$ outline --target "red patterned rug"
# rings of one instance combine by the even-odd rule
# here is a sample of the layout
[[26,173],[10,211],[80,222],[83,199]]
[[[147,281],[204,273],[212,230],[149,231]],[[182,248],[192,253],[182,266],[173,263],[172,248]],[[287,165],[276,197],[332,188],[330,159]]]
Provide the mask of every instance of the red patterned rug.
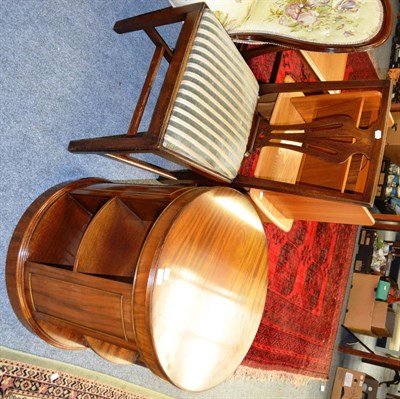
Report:
[[[283,82],[286,75],[291,75],[296,82],[308,81],[314,81],[316,80],[306,65],[302,63],[295,51],[290,50],[282,52],[282,57],[276,78],[277,83]],[[366,52],[349,54],[344,77],[345,80],[365,80],[377,79],[378,76],[369,56]],[[275,56],[276,54],[272,53],[252,59],[249,64],[257,79],[262,82],[269,82],[270,77]]]
[[[333,351],[357,234],[357,226],[311,222],[296,221],[288,234],[271,224],[264,225],[269,245],[269,268],[270,278],[265,311],[255,340],[242,365],[257,369],[293,373],[311,377],[324,379],[328,378]],[[287,51],[283,54],[276,81],[282,82],[286,74],[290,74],[295,81],[311,81],[313,76],[294,51]],[[376,79],[377,75],[367,53],[349,54],[345,78],[350,80],[359,79]],[[273,54],[253,59],[250,65],[258,80],[268,82],[272,70]],[[246,169],[251,173],[251,163]]]
[[357,233],[357,226],[311,222],[296,221],[288,234],[271,224],[265,225],[269,249],[269,286],[264,314],[257,334],[252,346],[245,359],[243,365],[255,368],[302,374],[307,376],[324,379],[328,378],[334,345],[336,336]]

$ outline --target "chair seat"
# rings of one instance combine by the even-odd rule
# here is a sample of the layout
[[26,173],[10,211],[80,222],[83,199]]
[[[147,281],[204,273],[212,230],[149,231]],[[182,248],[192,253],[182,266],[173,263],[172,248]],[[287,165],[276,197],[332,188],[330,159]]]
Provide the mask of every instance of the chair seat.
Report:
[[[239,2],[235,0],[208,0],[207,4],[220,20],[229,34],[234,35],[246,34],[263,35],[273,37],[279,36],[304,42],[334,45],[354,45],[367,42],[375,37],[379,32],[382,26],[383,16],[383,8],[380,0],[365,0],[361,2],[350,0],[319,0],[304,2],[297,2],[274,0],[243,0]],[[198,0],[170,0],[171,5],[180,6],[200,1]]]
[[162,144],[165,149],[201,170],[215,173],[225,180],[230,181],[236,177],[245,153],[249,135],[258,99],[258,84],[252,72],[213,13],[206,9],[197,32],[176,98]]

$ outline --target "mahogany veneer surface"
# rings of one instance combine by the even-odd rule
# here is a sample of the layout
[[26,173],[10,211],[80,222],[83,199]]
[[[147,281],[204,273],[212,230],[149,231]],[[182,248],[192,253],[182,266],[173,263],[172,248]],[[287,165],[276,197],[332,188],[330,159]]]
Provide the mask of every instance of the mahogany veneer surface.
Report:
[[199,391],[210,388],[225,380],[242,361],[256,334],[265,304],[268,272],[265,234],[259,216],[247,197],[238,191],[225,187],[199,188],[176,186],[145,186],[109,183],[98,179],[84,179],[48,191],[36,200],[24,214],[15,230],[8,253],[6,277],[9,296],[14,310],[25,326],[49,343],[64,349],[80,349],[89,347],[105,359],[118,363],[141,363],[158,375],[184,390]]

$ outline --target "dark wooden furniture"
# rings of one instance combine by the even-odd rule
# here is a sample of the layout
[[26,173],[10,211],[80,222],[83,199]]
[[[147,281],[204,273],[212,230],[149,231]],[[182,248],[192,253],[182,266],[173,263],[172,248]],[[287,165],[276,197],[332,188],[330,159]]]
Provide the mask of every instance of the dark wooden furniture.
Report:
[[[301,19],[302,13],[306,14],[315,10],[315,4],[304,3],[304,9],[296,9],[290,17],[284,13],[285,3],[281,4],[281,8],[276,9],[274,1],[265,5],[265,1],[256,1],[249,5],[249,2],[224,2],[212,0],[207,2],[208,6],[216,13],[233,40],[244,45],[253,44],[250,54],[258,55],[267,52],[275,52],[282,48],[296,49],[332,53],[347,53],[359,51],[366,51],[382,44],[392,35],[392,12],[390,0],[377,0],[368,4],[359,3],[340,5],[336,5],[335,9],[337,14],[330,13],[323,9],[317,14],[316,23],[306,24],[310,31],[314,31],[314,37],[309,37],[296,23],[297,18]],[[365,20],[366,16],[368,20],[366,25],[355,24],[365,33],[364,37],[356,36],[351,34],[341,39],[333,38],[328,30],[343,29],[339,24],[335,26],[335,21],[345,23],[348,32],[352,30],[351,24],[359,19]],[[198,0],[172,0],[172,4],[179,6],[193,2]],[[287,23],[292,29],[285,31],[285,18]],[[369,31],[365,29],[369,22]],[[277,27],[277,23],[282,26]]]
[[[393,14],[390,0],[381,0],[383,12],[382,17],[381,29],[376,35],[365,42],[359,43],[354,43],[351,45],[331,43],[333,44],[309,42],[302,40],[297,40],[294,38],[287,38],[279,35],[255,34],[240,34],[232,35],[233,40],[237,40],[243,44],[242,51],[245,58],[248,59],[267,53],[287,50],[288,49],[303,50],[332,53],[347,53],[365,51],[381,45],[389,38],[392,33],[393,19]],[[252,43],[264,43],[259,46],[251,46]]]
[[253,341],[263,312],[267,287],[267,252],[265,235],[256,211],[245,195],[233,189],[224,187],[202,188],[157,185],[149,186],[110,183],[99,179],[84,179],[49,190],[38,198],[23,215],[14,232],[7,255],[6,282],[11,304],[22,323],[45,341],[62,349],[80,349],[88,347],[106,359],[116,362],[144,364],[160,377],[185,390],[200,391],[214,386],[223,381],[238,367]]
[[374,214],[374,218],[376,219],[376,224],[374,225],[374,229],[377,230],[393,231],[400,232],[400,215],[390,214]]
[[346,346],[339,346],[339,351],[347,354],[360,357],[362,362],[374,365],[381,367],[388,368],[394,371],[395,373],[393,380],[387,381],[381,381],[380,384],[386,384],[389,386],[393,384],[395,385],[399,384],[400,380],[400,374],[399,376],[400,368],[400,360],[396,358],[389,357],[375,354],[370,352],[363,351]]
[[[168,178],[188,178],[187,174],[174,173],[133,159],[131,153],[152,152],[175,162],[216,181],[223,182],[239,187],[248,187],[289,194],[369,205],[373,203],[385,141],[391,92],[391,81],[314,82],[262,85],[258,91],[264,95],[259,101],[254,78],[238,52],[229,46],[229,37],[217,21],[213,21],[218,34],[197,42],[198,32],[204,33],[204,19],[208,23],[213,17],[203,3],[199,3],[179,8],[166,9],[119,21],[115,25],[114,30],[119,33],[144,30],[156,45],[154,56],[127,134],[71,141],[69,147],[70,152],[97,153],[150,170]],[[278,93],[288,92],[319,93],[333,90],[359,91],[370,90],[378,92],[380,100],[376,119],[369,125],[354,126],[350,118],[341,114],[301,124],[293,125],[291,129],[299,129],[306,134],[293,136],[301,145],[290,149],[319,156],[337,164],[354,155],[366,158],[368,172],[365,174],[364,161],[358,170],[366,176],[366,181],[362,188],[343,192],[335,188],[300,182],[293,184],[285,182],[238,175],[242,159],[259,147],[279,141],[280,136],[276,135],[276,140],[265,139],[271,131],[276,132],[277,126],[270,126],[267,118],[261,116],[255,109],[257,101],[263,105]],[[162,56],[168,61],[169,65],[148,130],[144,133],[137,130]],[[182,30],[173,51],[157,32],[156,27],[183,20]],[[211,53],[206,44],[212,43],[216,36],[229,50],[227,54]],[[196,75],[198,52],[207,54],[202,61],[208,65],[207,77]],[[222,79],[226,75],[242,81],[232,88]],[[192,109],[198,96],[202,96],[201,103],[211,102],[203,109]],[[238,63],[241,73],[229,72],[231,67],[236,68]],[[214,66],[210,67],[209,59],[213,59]],[[200,88],[192,89],[197,83]]]
[[[386,42],[390,37],[392,33],[392,25],[393,15],[390,0],[384,0],[380,2],[382,6],[381,28],[377,34],[368,40],[350,44],[324,43],[317,43],[314,41],[298,40],[294,37],[288,38],[278,34],[266,34],[242,33],[231,34],[232,39],[238,41],[239,48],[244,58],[248,60],[267,53],[276,53],[270,79],[271,83],[275,82],[277,72],[281,61],[282,51],[289,50],[294,50],[316,79],[321,79],[321,77],[313,67],[313,62],[310,63],[309,56],[305,54],[304,50],[323,53],[349,53],[366,51],[379,46]],[[257,43],[256,47],[253,43]]]
[[272,47],[286,48],[333,53],[349,53],[359,51],[365,51],[383,44],[389,38],[392,33],[393,20],[392,16],[393,14],[391,4],[389,0],[382,0],[381,3],[382,6],[381,25],[379,32],[368,40],[360,43],[352,43],[351,45],[332,43],[321,43],[311,42],[304,40],[297,40],[293,38],[284,37],[278,34],[247,33],[245,32],[231,35],[233,39],[241,42],[256,43],[266,43],[258,48],[253,48],[254,52],[258,55],[268,52],[278,51]]

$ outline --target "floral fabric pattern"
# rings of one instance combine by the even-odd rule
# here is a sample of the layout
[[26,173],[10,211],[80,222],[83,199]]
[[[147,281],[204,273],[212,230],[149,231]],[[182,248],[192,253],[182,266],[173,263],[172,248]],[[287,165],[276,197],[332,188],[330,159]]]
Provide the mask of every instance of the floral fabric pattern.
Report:
[[272,22],[277,19],[281,25],[289,27],[292,32],[310,32],[317,29],[323,32],[336,31],[346,37],[354,36],[359,26],[359,15],[362,4],[361,0],[342,0],[338,1],[328,0],[295,0],[281,1],[277,0],[270,8],[270,16],[266,18],[266,22]]
[[[255,34],[280,36],[302,41],[333,45],[337,44],[346,45],[363,43],[374,37],[379,31],[382,25],[383,17],[383,10],[380,0],[206,0],[207,4],[230,34]],[[175,7],[199,1],[197,0],[170,0]]]

